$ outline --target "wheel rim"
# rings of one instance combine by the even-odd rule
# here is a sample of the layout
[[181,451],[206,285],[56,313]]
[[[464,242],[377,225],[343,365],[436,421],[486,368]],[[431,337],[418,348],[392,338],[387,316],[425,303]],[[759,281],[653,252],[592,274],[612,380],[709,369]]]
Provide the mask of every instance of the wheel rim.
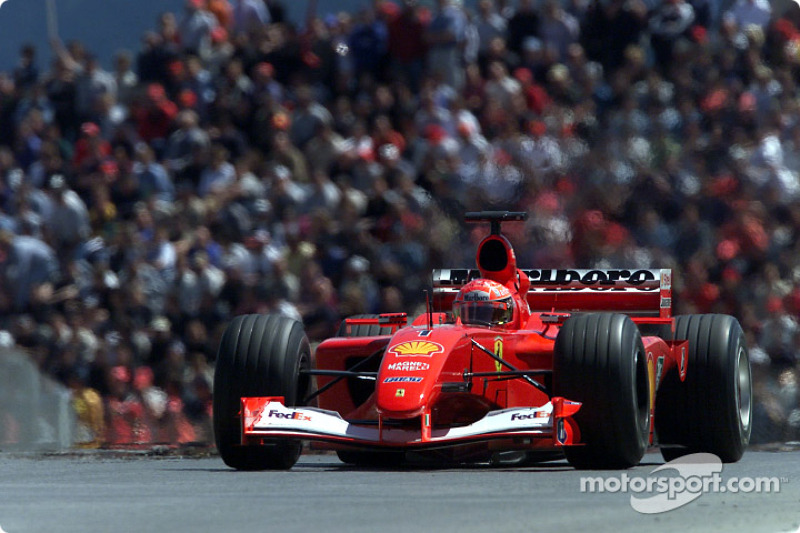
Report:
[[739,418],[740,425],[746,433],[749,428],[751,419],[752,399],[751,376],[749,361],[744,347],[740,347],[737,358],[736,379],[736,394]]

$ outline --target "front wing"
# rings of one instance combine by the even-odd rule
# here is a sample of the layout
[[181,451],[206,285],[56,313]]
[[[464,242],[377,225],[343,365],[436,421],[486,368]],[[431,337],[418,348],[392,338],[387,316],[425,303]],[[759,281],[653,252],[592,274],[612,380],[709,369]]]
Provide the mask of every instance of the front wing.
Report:
[[420,428],[396,427],[383,423],[380,419],[370,424],[351,422],[344,419],[336,412],[310,407],[286,407],[282,397],[242,397],[242,444],[256,444],[283,438],[322,442],[337,443],[342,445],[377,448],[382,447],[413,449],[421,449],[501,439],[515,439],[542,440],[553,446],[580,445],[580,431],[572,417],[580,408],[581,404],[557,397],[541,407],[518,407],[488,412],[484,417],[469,425],[440,428],[431,426],[430,414],[420,417]]

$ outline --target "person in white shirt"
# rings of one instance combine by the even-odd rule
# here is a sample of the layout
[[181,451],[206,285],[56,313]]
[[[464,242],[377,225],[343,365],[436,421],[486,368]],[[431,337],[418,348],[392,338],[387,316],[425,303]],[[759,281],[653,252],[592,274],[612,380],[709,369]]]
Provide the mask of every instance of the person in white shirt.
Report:
[[738,0],[729,12],[734,18],[740,30],[744,30],[748,25],[755,25],[761,28],[762,30],[766,28],[771,18],[771,6],[768,0]]

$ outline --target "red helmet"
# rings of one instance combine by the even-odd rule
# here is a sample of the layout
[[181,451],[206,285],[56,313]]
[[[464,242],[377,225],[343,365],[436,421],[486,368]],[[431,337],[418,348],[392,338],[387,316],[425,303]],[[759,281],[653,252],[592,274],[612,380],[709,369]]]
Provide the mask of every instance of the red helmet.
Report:
[[491,326],[499,326],[508,324],[513,320],[514,312],[514,301],[510,290],[500,283],[486,279],[476,279],[466,284],[459,292],[453,304],[453,310],[456,316],[461,318],[463,324]]

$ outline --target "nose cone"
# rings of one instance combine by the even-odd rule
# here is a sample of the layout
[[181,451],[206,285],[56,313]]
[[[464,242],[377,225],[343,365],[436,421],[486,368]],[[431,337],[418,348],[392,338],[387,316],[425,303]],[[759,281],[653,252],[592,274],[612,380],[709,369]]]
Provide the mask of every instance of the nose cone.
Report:
[[404,419],[419,416],[431,404],[440,371],[444,362],[446,348],[443,343],[427,339],[421,340],[416,332],[410,339],[403,340],[409,336],[400,334],[388,347],[381,366],[376,387],[378,412],[387,417]]

